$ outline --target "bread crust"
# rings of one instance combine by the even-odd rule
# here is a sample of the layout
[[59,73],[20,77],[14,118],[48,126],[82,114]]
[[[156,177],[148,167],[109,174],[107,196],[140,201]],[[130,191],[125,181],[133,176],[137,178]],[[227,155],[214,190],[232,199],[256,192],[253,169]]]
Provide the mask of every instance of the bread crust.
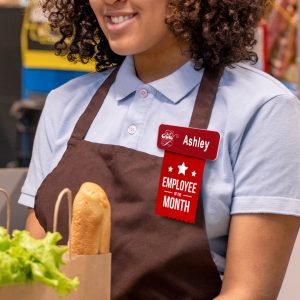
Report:
[[90,182],[84,182],[80,188],[73,202],[73,213],[71,229],[71,235],[69,243],[70,247],[70,253],[76,255],[94,255],[100,253],[110,253],[111,216],[110,203],[104,190],[97,184]]

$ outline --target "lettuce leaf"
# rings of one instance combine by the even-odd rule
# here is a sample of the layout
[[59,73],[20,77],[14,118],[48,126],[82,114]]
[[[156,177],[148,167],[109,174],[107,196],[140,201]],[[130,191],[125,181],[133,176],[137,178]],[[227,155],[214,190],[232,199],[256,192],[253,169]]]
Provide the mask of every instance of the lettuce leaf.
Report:
[[27,231],[14,230],[11,238],[4,227],[0,227],[0,285],[15,283],[26,283],[34,281],[40,282],[56,289],[61,296],[65,296],[76,289],[79,285],[79,281],[77,277],[73,279],[69,279],[64,273],[60,272],[59,268],[63,263],[62,256],[67,250],[67,246],[57,246],[56,243],[61,239],[61,235],[58,233],[52,233],[48,232],[44,238],[40,240],[37,240],[31,237]]

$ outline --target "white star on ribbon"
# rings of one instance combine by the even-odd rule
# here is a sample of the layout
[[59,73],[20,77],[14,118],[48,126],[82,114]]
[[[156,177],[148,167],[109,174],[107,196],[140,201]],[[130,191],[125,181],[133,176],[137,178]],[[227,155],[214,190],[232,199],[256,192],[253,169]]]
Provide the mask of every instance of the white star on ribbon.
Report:
[[173,170],[172,166],[171,165],[168,169],[169,172],[172,172]]
[[184,162],[183,161],[182,165],[178,165],[179,170],[178,174],[182,174],[185,175],[185,173],[188,168],[189,167],[186,167]]
[[193,178],[194,177],[195,177],[197,173],[194,171],[192,173]]

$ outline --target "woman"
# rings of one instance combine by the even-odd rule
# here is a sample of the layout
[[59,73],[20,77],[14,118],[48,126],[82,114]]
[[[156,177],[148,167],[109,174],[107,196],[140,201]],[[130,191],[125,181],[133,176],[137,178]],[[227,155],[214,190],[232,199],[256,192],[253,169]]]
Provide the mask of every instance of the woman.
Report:
[[[292,94],[273,78],[240,61],[256,62],[258,56],[253,52],[255,27],[269,5],[269,1],[166,0],[84,0],[76,1],[45,0],[44,9],[53,27],[60,30],[62,38],[55,46],[58,54],[66,54],[69,60],[86,62],[94,58],[98,72],[76,79],[50,93],[40,121],[28,176],[22,190],[20,203],[31,207],[26,226],[35,237],[40,237],[51,228],[53,201],[62,188],[69,187],[75,194],[82,182],[93,181],[101,185],[107,192],[112,205],[112,299],[257,299],[276,299],[299,226],[300,206],[300,156],[300,104]],[[157,147],[158,128],[161,124],[207,129],[221,132],[221,142],[217,159],[206,163],[196,221],[193,225],[159,216],[154,213],[157,191],[164,152]],[[67,221],[62,215],[60,229],[66,243]],[[223,285],[220,278],[224,275]]]

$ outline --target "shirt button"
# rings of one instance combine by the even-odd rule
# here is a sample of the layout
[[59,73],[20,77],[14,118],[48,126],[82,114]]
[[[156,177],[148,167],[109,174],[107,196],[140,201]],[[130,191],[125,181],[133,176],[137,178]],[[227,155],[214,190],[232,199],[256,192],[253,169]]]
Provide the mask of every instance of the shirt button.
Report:
[[130,125],[128,128],[128,133],[132,135],[136,133],[137,127],[134,125]]
[[145,98],[148,96],[148,91],[145,89],[141,89],[139,92],[140,97]]

